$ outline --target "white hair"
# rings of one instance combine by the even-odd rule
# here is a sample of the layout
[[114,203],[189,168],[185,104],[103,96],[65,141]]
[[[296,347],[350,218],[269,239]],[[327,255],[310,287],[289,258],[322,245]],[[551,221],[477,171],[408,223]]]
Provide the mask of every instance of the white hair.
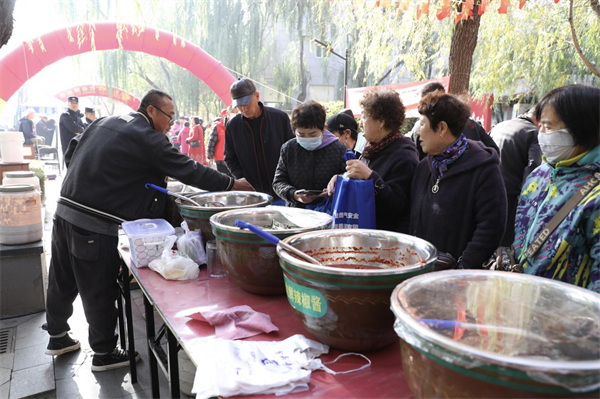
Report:
[[28,115],[35,114],[35,110],[31,108],[29,108],[28,110],[27,108],[26,115]]

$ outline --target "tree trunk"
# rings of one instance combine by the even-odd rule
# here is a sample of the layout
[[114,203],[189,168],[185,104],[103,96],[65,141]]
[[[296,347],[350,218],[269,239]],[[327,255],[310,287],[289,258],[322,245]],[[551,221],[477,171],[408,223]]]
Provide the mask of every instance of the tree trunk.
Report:
[[[577,53],[584,64],[593,74],[600,77],[600,72],[585,56],[579,44],[573,20],[573,0],[570,0],[569,9],[569,21],[573,42]],[[594,5],[592,1],[590,5],[594,10]],[[596,7],[598,7],[598,3],[596,1]]]
[[14,23],[13,14],[16,0],[2,0],[0,3],[0,48],[4,46],[9,40],[12,35],[13,31],[13,21]]
[[481,17],[478,13],[478,4],[475,4],[472,11],[472,19],[462,20],[457,23],[451,40],[451,46],[449,58],[449,66],[450,82],[449,93],[456,94],[461,94],[468,93],[471,69],[473,60],[473,56],[477,43]]
[[304,11],[304,2],[299,0],[298,5],[299,8],[298,12],[297,29],[299,40],[300,50],[299,54],[300,70],[299,68],[301,81],[300,84],[300,92],[297,98],[298,101],[302,102],[306,99],[307,91],[307,80],[304,62],[304,38],[302,30],[302,26]]
[[590,6],[600,20],[600,1],[598,0],[590,0]]

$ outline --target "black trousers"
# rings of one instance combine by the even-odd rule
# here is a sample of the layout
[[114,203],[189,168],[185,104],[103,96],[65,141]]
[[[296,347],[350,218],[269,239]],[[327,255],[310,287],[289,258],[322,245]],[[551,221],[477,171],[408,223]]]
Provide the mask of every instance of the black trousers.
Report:
[[94,352],[110,352],[116,347],[117,339],[115,332],[118,314],[115,303],[119,295],[117,280],[120,264],[117,246],[119,237],[94,233],[76,226],[55,215],[52,236],[52,255],[50,264],[47,297],[47,321],[49,335],[57,335],[70,329],[68,320],[73,313],[73,303],[79,293],[81,297],[86,318],[89,325],[89,343]]

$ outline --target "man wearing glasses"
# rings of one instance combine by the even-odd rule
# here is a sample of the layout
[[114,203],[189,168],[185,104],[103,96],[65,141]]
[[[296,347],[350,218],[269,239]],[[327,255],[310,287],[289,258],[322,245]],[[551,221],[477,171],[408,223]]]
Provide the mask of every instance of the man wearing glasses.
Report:
[[209,191],[243,190],[254,191],[253,187],[244,179],[236,180],[215,170],[197,163],[173,147],[168,138],[168,133],[174,121],[174,107],[171,97],[164,92],[153,90],[145,95],[137,112],[126,115],[101,118],[70,142],[65,158],[69,168],[62,187],[55,215],[52,238],[52,257],[50,266],[47,299],[47,328],[50,338],[46,353],[57,356],[80,348],[80,343],[68,334],[70,328],[67,322],[73,311],[73,302],[80,293],[89,328],[89,343],[94,353],[91,371],[104,371],[128,366],[128,352],[116,347],[117,339],[115,332],[117,313],[115,302],[120,292],[116,282],[120,262],[117,249],[119,224],[123,222],[145,218],[162,218],[165,210],[166,195],[153,190],[147,190],[144,185],[149,182],[166,188],[167,175],[187,184]]

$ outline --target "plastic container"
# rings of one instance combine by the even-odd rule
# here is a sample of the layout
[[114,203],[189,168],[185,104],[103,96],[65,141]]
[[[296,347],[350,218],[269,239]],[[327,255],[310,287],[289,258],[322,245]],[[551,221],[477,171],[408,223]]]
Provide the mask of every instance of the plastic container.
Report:
[[0,150],[1,154],[2,162],[12,163],[24,161],[23,154],[23,148],[24,138],[22,132],[0,131]]
[[130,251],[133,263],[138,267],[147,267],[151,261],[161,256],[164,249],[165,238],[170,235],[175,235],[175,230],[165,219],[140,219],[135,221],[121,223],[123,230],[129,239],[130,245]]
[[41,240],[43,236],[43,229],[41,205],[41,197],[39,191],[35,190],[35,186],[28,184],[22,184],[18,185],[4,185],[0,186],[0,244],[9,245],[14,245],[30,243]]
[[34,186],[36,190],[41,192],[39,179],[34,172],[30,171],[12,171],[10,172],[6,172],[4,176],[3,183],[5,185],[25,184],[29,184]]
[[452,270],[418,276],[401,283],[391,295],[392,309],[396,317],[395,330],[401,340],[403,372],[398,371],[398,378],[405,378],[415,398],[447,397],[452,398],[493,398],[600,397],[600,295],[591,291],[545,278],[514,273],[466,270]]
[[217,250],[217,244],[215,240],[207,241],[206,247],[207,257],[207,270],[209,278],[223,278],[228,276],[227,272],[223,266],[219,254]]

